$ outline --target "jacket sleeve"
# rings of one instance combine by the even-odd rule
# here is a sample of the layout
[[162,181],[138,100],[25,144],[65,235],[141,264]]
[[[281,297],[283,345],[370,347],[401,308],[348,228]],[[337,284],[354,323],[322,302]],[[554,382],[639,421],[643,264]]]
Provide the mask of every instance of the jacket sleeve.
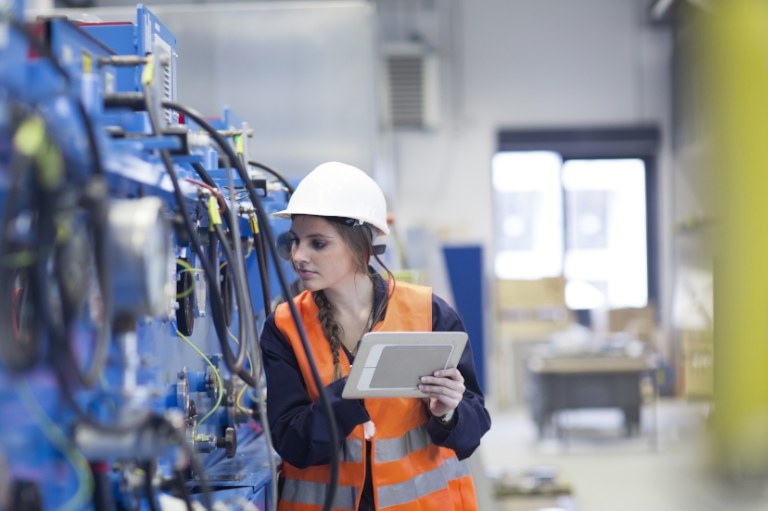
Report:
[[[260,340],[267,385],[267,413],[275,450],[285,461],[299,468],[330,463],[331,440],[327,418],[320,403],[313,403],[306,390],[303,377],[291,346],[276,326],[274,317],[270,316],[265,323]],[[336,421],[340,446],[356,426],[370,420],[362,400],[342,400],[341,395],[346,377],[324,387]]]
[[[464,379],[465,389],[463,397],[455,411],[455,418],[452,424],[447,426],[434,417],[430,418],[427,428],[433,442],[437,445],[451,449],[455,451],[459,460],[469,457],[479,445],[481,437],[489,430],[491,423],[490,416],[484,405],[484,397],[478,383],[474,365],[471,344],[468,342],[457,366]],[[433,295],[433,331],[466,331],[462,321],[455,310],[439,297]]]

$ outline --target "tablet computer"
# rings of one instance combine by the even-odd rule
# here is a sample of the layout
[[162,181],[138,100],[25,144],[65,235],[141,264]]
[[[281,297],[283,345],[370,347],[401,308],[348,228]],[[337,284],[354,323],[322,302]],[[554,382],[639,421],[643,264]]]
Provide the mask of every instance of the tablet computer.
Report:
[[466,332],[369,332],[363,337],[342,394],[342,398],[353,399],[376,397],[427,397],[418,388],[421,377],[431,375],[437,370],[456,367],[463,352],[468,338]]

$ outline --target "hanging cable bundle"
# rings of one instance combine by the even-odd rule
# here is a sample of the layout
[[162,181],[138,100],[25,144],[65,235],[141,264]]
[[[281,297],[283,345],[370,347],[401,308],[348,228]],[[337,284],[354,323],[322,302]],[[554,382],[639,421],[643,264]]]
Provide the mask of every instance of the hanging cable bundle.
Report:
[[[284,296],[291,297],[290,289],[279,262],[279,257],[266,213],[256,190],[239,158],[221,135],[198,113],[188,108],[169,101],[163,101],[162,106],[183,114],[187,119],[191,119],[203,129],[210,134],[217,144],[235,166],[240,178],[244,182],[250,199],[256,211],[258,220],[270,242],[268,246],[274,262],[276,271]],[[324,509],[329,511],[332,507],[338,485],[340,444],[338,436],[338,428],[327,396],[309,345],[305,329],[293,300],[288,299],[287,303],[296,327],[310,365],[313,379],[319,391],[319,402],[327,418],[332,443],[330,452],[331,458],[330,462],[331,468],[330,479],[325,496]],[[265,420],[265,430],[269,423]]]

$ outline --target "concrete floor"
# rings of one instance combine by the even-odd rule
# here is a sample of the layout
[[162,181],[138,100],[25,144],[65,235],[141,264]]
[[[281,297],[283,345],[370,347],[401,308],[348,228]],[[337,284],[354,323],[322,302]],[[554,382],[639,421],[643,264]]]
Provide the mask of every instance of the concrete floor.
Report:
[[633,437],[624,437],[623,420],[618,411],[609,409],[575,411],[563,413],[559,420],[563,437],[539,439],[526,408],[492,411],[493,426],[482,442],[479,454],[491,485],[495,478],[504,476],[510,481],[520,482],[520,475],[532,470],[553,475],[564,497],[508,497],[496,501],[496,511],[738,511],[768,511],[768,481],[751,492],[727,490],[707,475],[706,423],[709,407],[707,403],[678,400],[661,400],[655,406],[647,405],[643,408],[641,433]]

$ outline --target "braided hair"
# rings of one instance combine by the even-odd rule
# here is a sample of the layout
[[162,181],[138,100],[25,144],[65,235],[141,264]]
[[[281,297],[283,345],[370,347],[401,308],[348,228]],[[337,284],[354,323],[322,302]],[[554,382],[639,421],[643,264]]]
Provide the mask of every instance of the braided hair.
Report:
[[[329,222],[351,251],[355,265],[355,271],[366,275],[375,283],[376,273],[370,268],[369,263],[372,256],[391,280],[394,284],[394,276],[374,251],[372,231],[367,224],[353,225],[349,222],[330,221]],[[313,298],[319,310],[318,317],[324,334],[329,341],[333,357],[334,369],[333,382],[342,378],[339,360],[344,333],[343,329],[336,320],[334,308],[322,290],[313,292]],[[391,291],[372,315],[370,326],[375,325],[380,319],[386,308]]]

